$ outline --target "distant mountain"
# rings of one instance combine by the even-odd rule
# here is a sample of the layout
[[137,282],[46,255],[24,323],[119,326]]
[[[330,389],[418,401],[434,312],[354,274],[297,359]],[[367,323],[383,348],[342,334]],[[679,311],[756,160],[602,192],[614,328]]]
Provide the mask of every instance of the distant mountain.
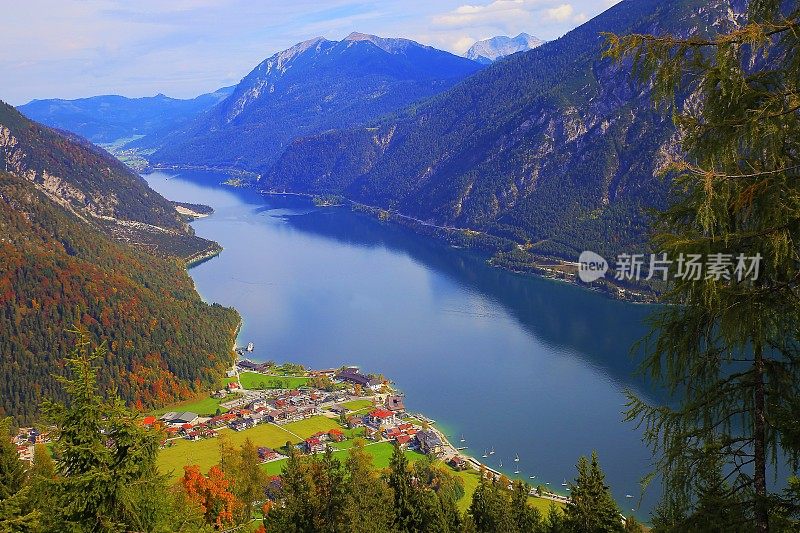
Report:
[[[82,140],[73,139],[27,119],[10,106],[0,102],[0,318],[0,416],[12,415],[19,424],[35,422],[42,399],[63,399],[63,391],[55,376],[65,374],[65,362],[75,338],[67,331],[80,323],[98,340],[107,342],[108,354],[96,363],[101,391],[114,387],[133,406],[144,409],[195,396],[201,389],[219,383],[234,357],[232,349],[240,318],[234,310],[202,302],[182,262],[159,256],[176,248],[184,250],[217,244],[194,237],[177,215],[173,206],[113,158]],[[151,243],[160,254],[151,253]]]
[[744,11],[740,0],[681,0],[669,3],[658,0],[625,0],[559,39],[494,63],[445,92],[367,127],[332,131],[296,139],[275,165],[261,169],[260,188],[320,194],[335,194],[441,225],[473,229],[505,241],[503,250],[523,253],[520,249],[575,260],[582,250],[593,250],[609,257],[624,251],[641,250],[650,230],[646,209],[665,204],[670,184],[657,176],[659,169],[679,150],[671,118],[655,112],[648,89],[631,80],[629,64],[620,66],[601,58],[604,31],[620,33],[643,32],[703,35],[735,25]]
[[488,39],[478,41],[472,45],[465,55],[468,58],[484,64],[488,64],[501,58],[517,52],[526,51],[537,47],[545,42],[526,33],[521,33],[515,37],[499,36]]
[[341,41],[332,41],[320,37],[300,43],[263,61],[236,86],[231,95],[187,125],[157,139],[146,139],[133,145],[157,150],[150,158],[151,162],[168,165],[230,167],[250,170],[272,163],[295,137],[363,123],[445,90],[481,68],[476,62],[405,39],[392,39],[357,33],[353,33]]
[[234,87],[228,87],[191,99],[174,99],[161,94],[152,97],[134,98],[112,95],[107,95],[71,100],[54,99],[34,100],[17,108],[30,118],[49,126],[65,130],[81,136],[95,143],[110,143],[123,139],[163,132],[165,128],[175,127],[188,121],[228,96]]
[[216,243],[195,236],[192,228],[183,221],[171,203],[149,188],[143,179],[103,150],[70,133],[57,131],[28,119],[10,105],[0,102],[0,169],[28,180],[32,186],[77,216],[103,228],[104,232],[118,240],[138,245],[164,255],[174,255],[187,258],[219,248]]

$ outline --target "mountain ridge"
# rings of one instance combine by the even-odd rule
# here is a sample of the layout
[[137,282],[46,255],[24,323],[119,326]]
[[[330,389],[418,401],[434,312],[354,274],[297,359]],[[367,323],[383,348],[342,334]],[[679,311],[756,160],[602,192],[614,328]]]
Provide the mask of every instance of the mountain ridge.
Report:
[[514,37],[504,36],[497,36],[487,39],[477,41],[466,52],[465,57],[485,64],[489,64],[497,60],[517,52],[530,50],[545,43],[543,40],[523,32]]
[[262,61],[236,85],[231,95],[188,124],[154,141],[142,140],[131,145],[156,150],[148,159],[155,164],[185,166],[200,165],[251,170],[274,161],[295,136],[367,122],[448,88],[481,68],[478,63],[407,39],[393,39],[354,32],[340,42],[318,37],[301,42]]
[[684,0],[666,5],[654,0],[626,0],[556,40],[496,62],[443,93],[363,128],[331,131],[296,139],[273,166],[261,169],[259,187],[269,190],[339,195],[436,224],[474,229],[506,240],[501,251],[525,258],[534,253],[574,261],[582,250],[594,250],[607,256],[643,250],[649,231],[647,209],[665,205],[669,186],[657,173],[678,150],[673,122],[655,111],[648,91],[628,76],[629,67],[602,58],[602,31],[621,33],[709,32],[719,25],[734,24],[743,10],[742,2]]

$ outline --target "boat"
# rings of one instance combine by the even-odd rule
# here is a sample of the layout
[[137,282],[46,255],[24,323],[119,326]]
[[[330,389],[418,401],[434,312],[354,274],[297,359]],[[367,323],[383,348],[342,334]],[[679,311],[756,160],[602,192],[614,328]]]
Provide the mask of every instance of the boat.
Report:
[[499,468],[502,468],[503,464],[502,466],[502,459],[499,464]]
[[461,451],[467,449],[467,446],[460,446],[462,447],[457,447],[456,449],[457,451]]
[[629,494],[625,494],[627,495],[624,497],[629,498],[633,498],[633,496]]
[[566,487],[567,485],[567,483],[565,479],[564,482],[563,481],[562,486]]
[[247,346],[246,351],[251,352],[255,351],[254,350],[254,344],[253,342],[249,342]]
[[488,456],[488,454],[486,450],[482,456],[483,458],[487,458]]
[[491,455],[495,454],[495,451],[493,447],[492,446],[491,452],[490,450],[489,455]]
[[515,454],[515,458],[514,461],[519,463],[520,459],[518,454]]
[[530,476],[529,475],[529,479],[534,479],[537,477],[534,475]]
[[518,470],[517,468],[514,472],[514,474],[519,474],[520,472],[519,468]]
[[460,442],[463,442],[461,443],[465,442],[465,439],[463,433],[461,436]]

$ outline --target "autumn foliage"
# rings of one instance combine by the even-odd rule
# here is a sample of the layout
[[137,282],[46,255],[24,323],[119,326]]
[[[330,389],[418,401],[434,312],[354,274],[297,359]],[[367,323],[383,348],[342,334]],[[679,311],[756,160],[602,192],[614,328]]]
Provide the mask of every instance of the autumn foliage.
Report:
[[203,475],[197,465],[184,466],[184,476],[181,481],[183,488],[190,500],[200,506],[208,522],[219,528],[234,523],[234,514],[240,505],[235,496],[230,490],[230,481],[226,479],[222,470],[217,466],[211,467],[207,475]]

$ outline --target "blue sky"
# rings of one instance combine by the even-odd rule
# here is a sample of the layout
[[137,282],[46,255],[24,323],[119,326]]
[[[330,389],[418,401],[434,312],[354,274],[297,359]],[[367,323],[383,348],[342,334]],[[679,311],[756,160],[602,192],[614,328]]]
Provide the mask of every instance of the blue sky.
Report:
[[323,2],[308,0],[255,1],[249,0],[25,0],[4,5],[0,44],[0,70],[4,78],[0,86],[0,98],[17,106],[35,98],[76,98],[102,94],[119,94],[135,97],[162,93],[175,97],[190,97],[236,83],[263,59],[298,42],[317,36],[338,40],[355,30],[387,37],[405,37],[461,55],[476,40],[498,35],[515,35],[523,31],[546,40],[554,39],[613,5],[617,0],[393,0],[373,1],[329,0]]

